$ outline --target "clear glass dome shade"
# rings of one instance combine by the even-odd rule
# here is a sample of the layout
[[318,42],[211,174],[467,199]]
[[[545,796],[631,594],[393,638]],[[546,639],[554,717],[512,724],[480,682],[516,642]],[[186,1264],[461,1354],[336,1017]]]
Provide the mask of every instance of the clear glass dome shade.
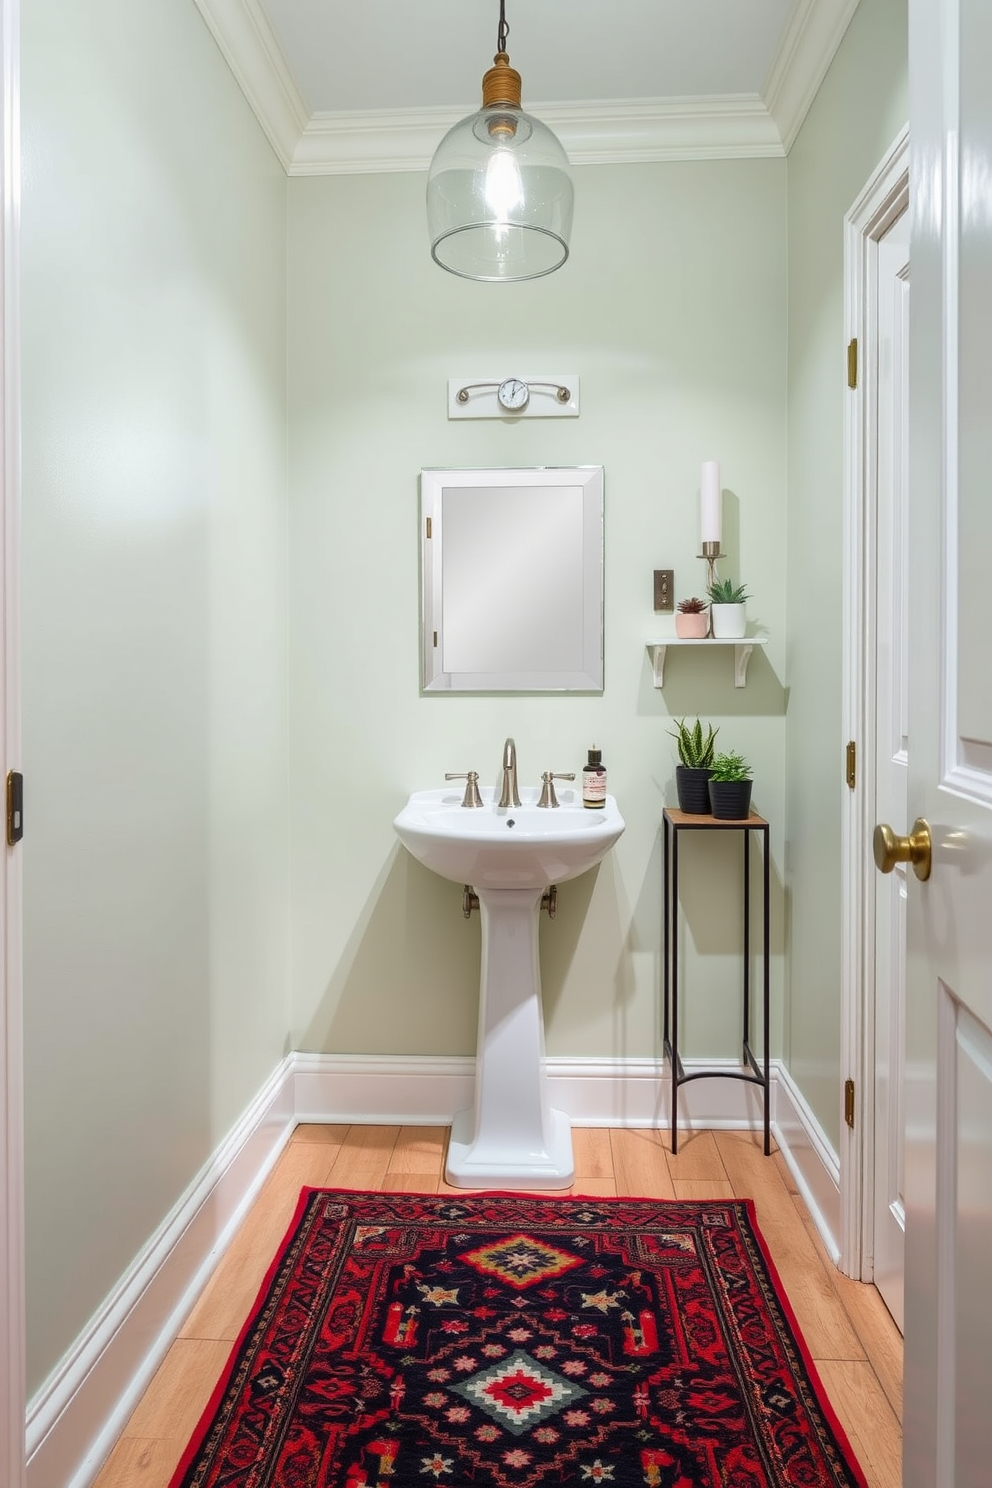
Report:
[[517,107],[497,103],[459,122],[444,136],[432,160],[427,183],[427,209],[432,257],[440,266],[460,276],[477,280],[506,281],[534,278],[553,272],[567,260],[573,209],[573,191],[567,156],[551,129]]

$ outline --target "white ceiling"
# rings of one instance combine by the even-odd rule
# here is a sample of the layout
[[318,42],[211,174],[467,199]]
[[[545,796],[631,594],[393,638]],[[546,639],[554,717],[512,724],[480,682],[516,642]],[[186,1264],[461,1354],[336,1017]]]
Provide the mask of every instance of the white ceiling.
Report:
[[[510,58],[525,79],[525,104],[761,92],[793,0],[564,0],[506,0]],[[499,0],[310,0],[260,0],[310,112],[451,106],[469,112],[478,107],[482,75],[496,50]]]
[[[510,60],[523,76],[523,104],[555,128],[573,162],[770,155],[787,151],[859,0],[527,0],[506,0]],[[496,49],[499,0],[244,0],[195,0],[287,170],[293,174],[424,168],[444,130],[480,104],[481,79]]]

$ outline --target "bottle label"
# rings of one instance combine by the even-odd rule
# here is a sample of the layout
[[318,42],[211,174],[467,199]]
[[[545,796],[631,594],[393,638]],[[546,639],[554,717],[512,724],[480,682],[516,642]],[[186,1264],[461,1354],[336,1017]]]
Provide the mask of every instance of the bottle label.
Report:
[[600,804],[604,802],[607,794],[607,778],[605,770],[601,771],[590,771],[583,774],[583,801]]

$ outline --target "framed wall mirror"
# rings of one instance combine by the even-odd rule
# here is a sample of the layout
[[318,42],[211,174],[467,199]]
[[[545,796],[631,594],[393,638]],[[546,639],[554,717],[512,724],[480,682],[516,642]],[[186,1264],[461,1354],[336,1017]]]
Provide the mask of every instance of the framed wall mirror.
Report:
[[423,691],[603,691],[603,466],[558,468],[449,470],[424,468],[421,475],[422,617]]

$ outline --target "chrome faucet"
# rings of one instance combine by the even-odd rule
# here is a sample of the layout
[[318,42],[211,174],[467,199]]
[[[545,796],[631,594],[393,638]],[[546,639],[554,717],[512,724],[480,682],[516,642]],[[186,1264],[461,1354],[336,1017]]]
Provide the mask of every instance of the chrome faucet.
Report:
[[517,776],[517,766],[515,740],[511,737],[507,737],[504,746],[502,766],[502,787],[498,804],[501,809],[512,806],[519,807],[521,803],[518,791]]

